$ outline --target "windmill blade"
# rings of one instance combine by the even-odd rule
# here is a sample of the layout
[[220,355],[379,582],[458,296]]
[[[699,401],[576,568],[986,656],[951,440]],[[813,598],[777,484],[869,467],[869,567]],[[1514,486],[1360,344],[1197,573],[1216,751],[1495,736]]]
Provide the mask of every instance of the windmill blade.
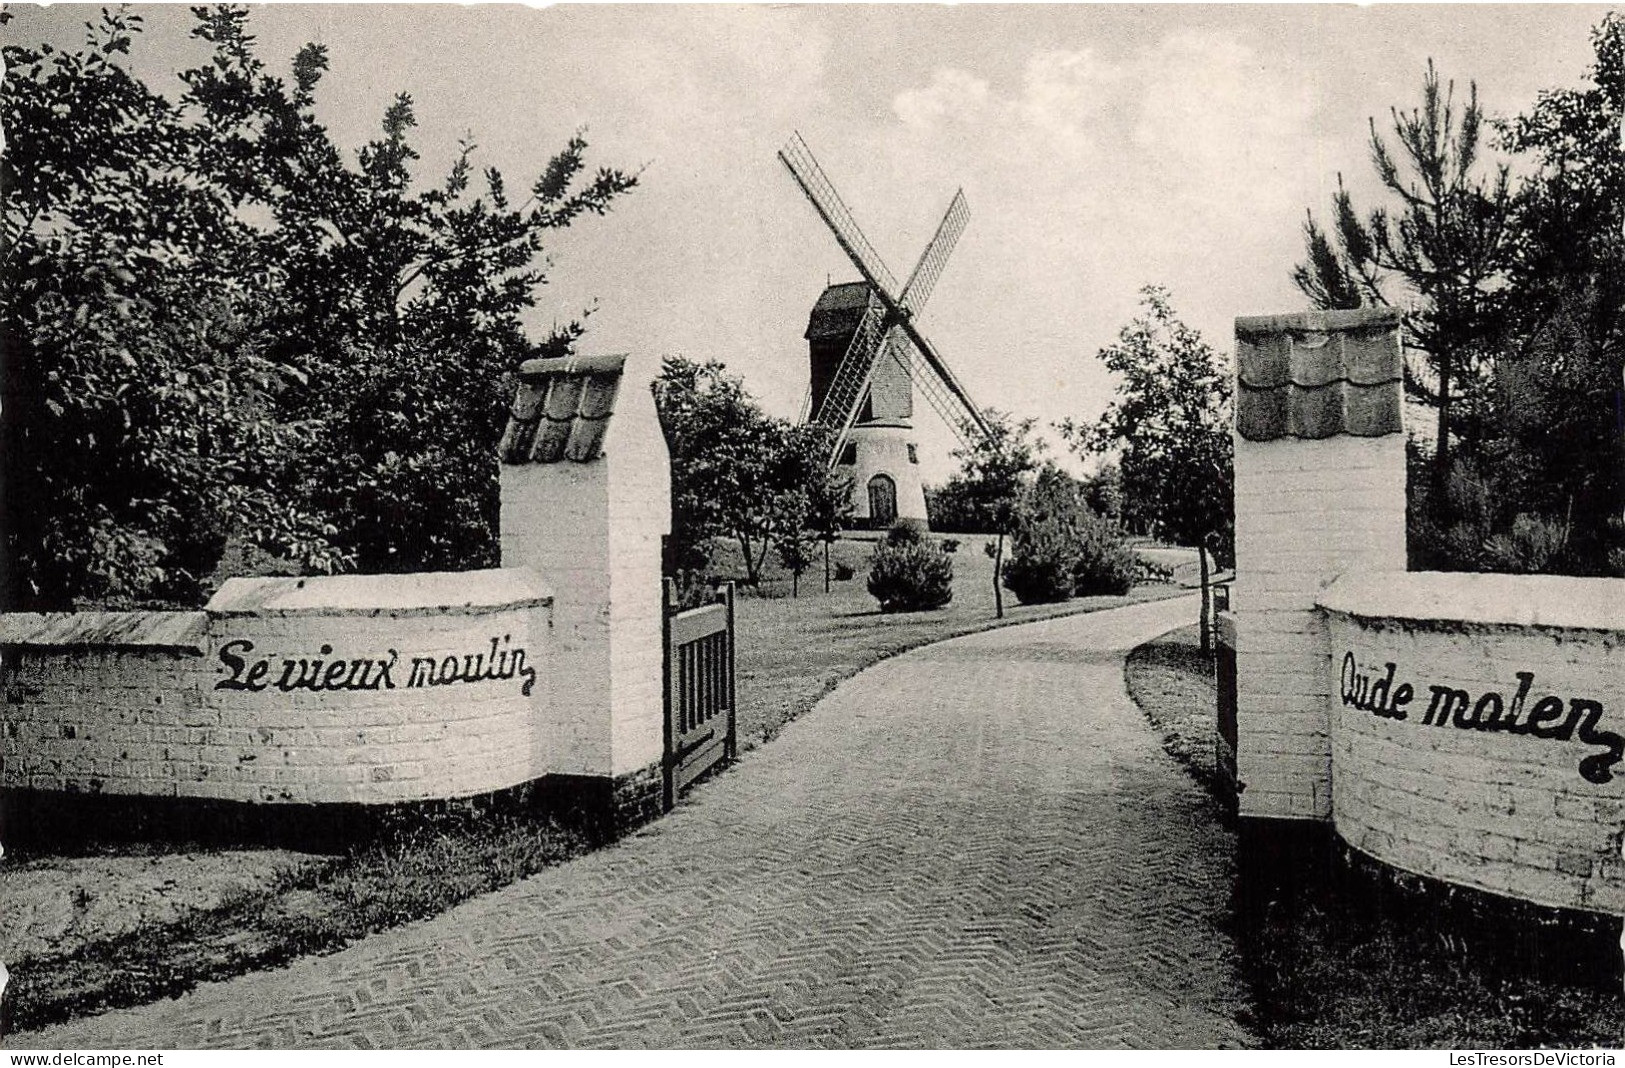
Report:
[[777,154],[866,281],[878,290],[888,305],[896,302],[897,284],[894,276],[858,226],[852,214],[797,132]]
[[[906,364],[919,390],[962,446],[968,448],[973,444],[965,430],[966,420],[964,416],[966,409],[962,402],[950,392],[912,345],[903,346],[907,353]],[[900,351],[897,358],[906,359]]]
[[928,300],[944,268],[946,262],[967,224],[969,215],[968,207],[961,189],[956,192],[937,230],[904,286],[898,302],[904,311],[911,314],[919,312]]
[[852,339],[812,421],[836,431],[831,450],[830,464],[835,462],[857,417],[862,400],[869,386],[877,359],[892,332],[887,329],[886,314],[882,306],[871,304],[854,334]]
[[950,427],[957,428],[959,415],[965,417],[984,434],[991,432],[985,417],[943,359],[910,319],[905,317],[897,324],[912,343],[910,361],[915,373],[915,381]]

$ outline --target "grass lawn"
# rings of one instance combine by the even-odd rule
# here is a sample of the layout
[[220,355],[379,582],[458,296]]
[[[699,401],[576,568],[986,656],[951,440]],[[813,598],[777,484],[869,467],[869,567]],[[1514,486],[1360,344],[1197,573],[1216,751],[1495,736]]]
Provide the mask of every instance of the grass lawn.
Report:
[[[1252,1023],[1266,1046],[1276,1048],[1409,1048],[1476,1049],[1618,1046],[1625,1003],[1616,992],[1508,974],[1468,952],[1448,930],[1369,915],[1323,885],[1308,885],[1296,899],[1275,902],[1240,938],[1241,957],[1254,1002]],[[1128,660],[1128,687],[1153,725],[1163,732],[1167,749],[1205,786],[1216,782],[1213,753],[1214,683],[1193,625],[1136,648]]]
[[[213,904],[179,911],[136,898],[127,903],[143,920],[98,926],[89,914],[96,904],[71,889],[60,910],[81,912],[81,923],[60,925],[45,949],[8,961],[13,977],[5,999],[6,1031],[37,1028],[72,1017],[176,996],[197,984],[286,963],[302,955],[333,951],[369,933],[430,916],[589,850],[593,844],[577,831],[540,818],[509,817],[436,823],[332,857],[281,858],[274,878],[243,879],[253,852],[209,854],[208,868],[217,885],[196,887],[194,898]],[[856,538],[836,542],[832,560],[853,567],[855,576],[823,592],[822,567],[803,577],[801,596],[792,598],[790,577],[771,565],[758,589],[742,591],[737,599],[740,751],[771,739],[785,722],[807,712],[828,689],[878,660],[918,645],[995,626],[990,561],[979,538],[963,538],[955,555],[955,596],[949,607],[933,612],[882,615],[864,586],[864,576],[876,539]],[[202,855],[197,850],[98,848],[93,844],[73,858],[34,855],[0,870],[0,902],[44,878],[62,881],[72,864],[103,863],[109,873],[136,862],[144,871],[168,856],[177,871]],[[1081,599],[1057,605],[1024,607],[1007,598],[1005,623],[1016,623],[1188,592],[1165,584],[1138,588],[1127,597]],[[718,563],[723,573],[743,571],[725,551]],[[0,924],[19,920],[0,911]]]

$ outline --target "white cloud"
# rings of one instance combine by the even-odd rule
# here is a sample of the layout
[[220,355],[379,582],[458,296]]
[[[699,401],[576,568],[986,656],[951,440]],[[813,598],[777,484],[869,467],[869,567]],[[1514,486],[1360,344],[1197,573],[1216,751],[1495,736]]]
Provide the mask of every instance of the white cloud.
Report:
[[1091,48],[1078,51],[1048,50],[1035,53],[1026,63],[1022,96],[1012,109],[1022,120],[1033,127],[1064,139],[1076,148],[1090,143],[1090,130],[1099,120],[1100,115],[1111,107],[1113,95],[1125,76],[1124,68],[1100,61]]
[[893,101],[894,111],[905,126],[917,129],[928,129],[946,122],[978,123],[989,118],[994,108],[987,81],[956,69],[937,69],[926,87],[902,91]]

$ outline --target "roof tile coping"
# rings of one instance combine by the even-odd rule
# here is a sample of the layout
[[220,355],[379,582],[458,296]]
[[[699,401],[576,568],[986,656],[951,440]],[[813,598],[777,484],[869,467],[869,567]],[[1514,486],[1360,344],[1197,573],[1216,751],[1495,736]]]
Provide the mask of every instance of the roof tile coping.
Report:
[[1290,384],[1302,390],[1320,389],[1339,381],[1362,387],[1399,382],[1405,368],[1398,336],[1400,313],[1393,308],[1370,308],[1237,318],[1235,328],[1237,347],[1237,377],[1242,388],[1253,390],[1272,389]]
[[598,458],[614,407],[627,357],[624,353],[609,355],[574,356],[529,360],[520,366],[516,394],[498,452],[503,463],[554,463],[565,458],[582,464]]
[[1403,431],[1402,383],[1405,365],[1399,330],[1401,314],[1393,308],[1365,308],[1237,318],[1236,323],[1236,382],[1235,427],[1242,438],[1262,443],[1280,438],[1321,439],[1343,434],[1369,438]]
[[1253,340],[1264,336],[1288,332],[1341,332],[1399,325],[1403,318],[1399,309],[1388,307],[1366,307],[1354,309],[1328,309],[1269,315],[1236,317],[1235,330],[1238,337]]
[[1541,575],[1423,572],[1355,572],[1338,577],[1316,600],[1322,609],[1364,619],[1396,619],[1430,623],[1574,629],[1625,633],[1625,579]]
[[553,593],[535,572],[524,567],[457,572],[429,572],[402,574],[234,578],[227,581],[207,603],[206,612],[215,617],[270,616],[375,615],[409,616],[467,614],[552,605]]
[[0,645],[58,649],[88,648],[157,649],[202,653],[206,638],[208,615],[197,611],[86,611],[82,612],[10,613],[0,615]]

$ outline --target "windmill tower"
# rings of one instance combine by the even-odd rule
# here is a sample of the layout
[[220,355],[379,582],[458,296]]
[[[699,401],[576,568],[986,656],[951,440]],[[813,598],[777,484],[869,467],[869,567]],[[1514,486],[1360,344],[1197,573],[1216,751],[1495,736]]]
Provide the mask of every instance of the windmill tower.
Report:
[[809,344],[810,384],[802,419],[834,431],[829,464],[853,478],[858,523],[881,529],[900,519],[925,526],[926,513],[913,430],[913,395],[916,387],[963,443],[966,421],[973,432],[985,433],[988,427],[979,409],[913,320],[924,307],[969,217],[962,191],[956,193],[931,241],[901,288],[866,237],[798,133],[777,154],[860,274],[862,280],[828,286],[813,307],[805,337]]

